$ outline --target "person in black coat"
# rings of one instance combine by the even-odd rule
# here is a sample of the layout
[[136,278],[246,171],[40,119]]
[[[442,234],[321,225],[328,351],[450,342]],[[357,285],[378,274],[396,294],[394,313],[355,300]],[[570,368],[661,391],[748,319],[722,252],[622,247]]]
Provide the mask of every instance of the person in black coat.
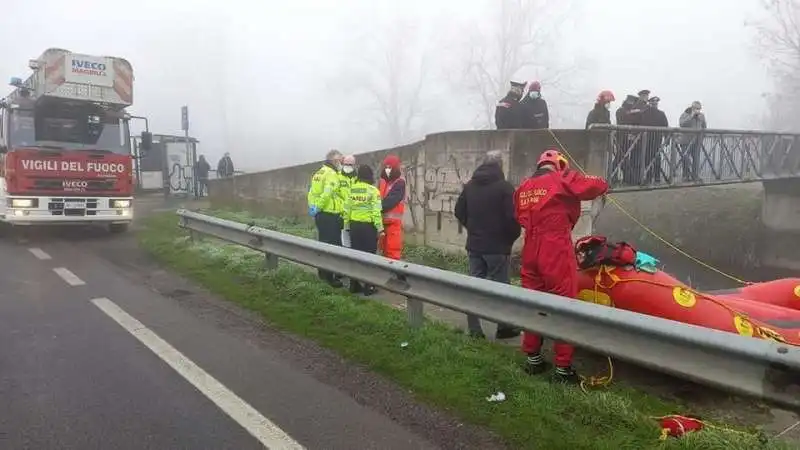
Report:
[[[662,173],[661,171],[662,157],[661,149],[664,143],[666,132],[652,131],[648,131],[644,152],[644,165],[646,169],[646,179],[647,183],[660,183]],[[643,111],[642,116],[642,125],[650,127],[669,127],[668,119],[665,113],[657,107],[661,99],[656,96],[648,99],[648,108]]]
[[[498,151],[488,152],[485,162],[476,169],[471,179],[464,187],[455,205],[454,214],[458,221],[467,231],[466,249],[468,253],[470,275],[502,283],[509,283],[510,255],[513,244],[520,236],[521,228],[515,217],[514,202],[514,186],[505,179],[502,167],[502,154]],[[498,324],[496,335],[496,339],[506,339],[518,336],[521,332],[510,325]],[[479,318],[467,314],[468,329],[471,335],[478,337],[484,337]]]
[[195,166],[197,182],[197,189],[196,196],[203,197],[208,191],[208,187],[209,173],[211,168],[204,155],[200,155],[197,162],[196,166]]
[[[628,186],[637,186],[641,184],[644,169],[643,165],[644,157],[643,132],[627,131],[620,134],[618,143],[624,184]],[[650,90],[641,90],[637,96],[629,95],[621,108],[617,111],[618,125],[641,126],[643,114],[648,107],[647,100],[650,94]]]
[[598,95],[597,100],[593,108],[587,116],[585,128],[588,129],[591,124],[611,124],[610,107],[611,102],[615,101],[614,94],[608,90],[603,90]]
[[523,128],[528,129],[545,129],[549,128],[549,110],[547,102],[542,98],[541,91],[541,84],[537,81],[533,81],[528,84],[527,89],[528,92],[520,102],[523,110],[524,121]]
[[504,98],[499,101],[496,107],[495,114],[495,123],[498,130],[507,129],[520,129],[524,128],[523,109],[519,103],[526,84],[510,81],[511,88]]
[[234,172],[234,166],[229,152],[226,152],[223,157],[219,160],[217,168],[217,173],[219,178],[228,178],[233,176]]

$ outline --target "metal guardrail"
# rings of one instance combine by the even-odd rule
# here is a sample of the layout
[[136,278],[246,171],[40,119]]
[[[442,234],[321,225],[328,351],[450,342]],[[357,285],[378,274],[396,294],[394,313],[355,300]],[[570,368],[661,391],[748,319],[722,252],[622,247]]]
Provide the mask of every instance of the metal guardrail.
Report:
[[768,179],[791,178],[800,177],[800,134],[716,129],[695,130],[691,129],[593,124],[589,130],[603,130],[607,132],[609,155],[606,175],[613,191],[658,189],[679,186],[730,184]]
[[184,210],[179,210],[180,226],[191,231],[247,247],[265,253],[265,269],[277,267],[278,257],[332,271],[407,297],[409,320],[413,327],[423,323],[422,302],[478,316],[491,321],[507,323],[655,370],[736,393],[761,399],[791,410],[800,411],[800,348],[769,341],[755,339],[530,290],[370,254]]

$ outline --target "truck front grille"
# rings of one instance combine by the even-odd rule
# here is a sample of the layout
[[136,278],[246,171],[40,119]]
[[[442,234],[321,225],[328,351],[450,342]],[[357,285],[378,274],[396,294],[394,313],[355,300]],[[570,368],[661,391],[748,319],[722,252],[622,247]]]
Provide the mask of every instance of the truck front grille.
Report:
[[53,216],[93,216],[97,214],[98,202],[98,198],[88,198],[70,197],[68,198],[50,198],[48,204],[48,209]]

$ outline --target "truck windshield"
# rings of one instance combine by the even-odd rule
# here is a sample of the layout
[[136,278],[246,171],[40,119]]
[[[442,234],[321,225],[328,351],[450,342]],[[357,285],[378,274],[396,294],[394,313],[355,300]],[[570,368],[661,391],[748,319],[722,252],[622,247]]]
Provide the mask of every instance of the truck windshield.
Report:
[[120,143],[120,125],[127,142],[128,132],[126,122],[120,123],[118,113],[103,110],[99,107],[50,104],[51,105],[38,105],[33,109],[13,109],[9,118],[9,140],[12,146],[31,146],[44,145],[68,150],[73,149],[89,149],[106,150],[115,153],[126,154],[130,152],[127,143]]

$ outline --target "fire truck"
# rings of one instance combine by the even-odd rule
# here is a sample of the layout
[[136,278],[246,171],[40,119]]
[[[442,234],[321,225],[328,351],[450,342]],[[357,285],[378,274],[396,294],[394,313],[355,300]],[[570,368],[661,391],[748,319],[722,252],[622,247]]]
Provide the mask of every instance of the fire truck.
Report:
[[[132,118],[125,109],[133,104],[133,72],[130,63],[122,58],[77,54],[66,50],[53,48],[46,50],[39,58],[28,62],[33,73],[25,81],[13,77],[10,84],[15,88],[0,104],[0,222],[15,225],[104,224],[113,232],[125,232],[133,218],[133,201],[134,181],[129,122]],[[145,151],[150,148],[152,137],[149,132],[143,132],[140,149]]]

